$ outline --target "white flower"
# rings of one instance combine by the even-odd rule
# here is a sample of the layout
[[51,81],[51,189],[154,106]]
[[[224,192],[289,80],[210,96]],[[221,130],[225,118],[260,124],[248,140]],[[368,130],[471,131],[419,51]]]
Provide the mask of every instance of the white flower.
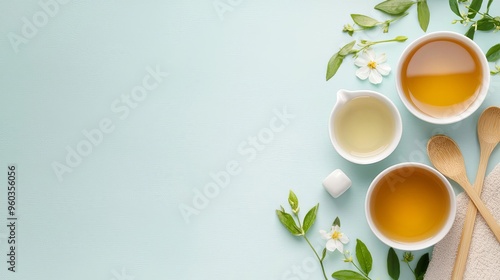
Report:
[[326,231],[320,229],[320,233],[323,239],[327,240],[326,247],[326,249],[333,252],[333,251],[338,250],[342,253],[344,252],[343,248],[343,244],[347,244],[349,241],[348,237],[340,231],[340,227],[336,225],[331,227],[331,231],[327,233]]
[[390,66],[386,64],[382,64],[387,60],[385,53],[377,56],[373,50],[369,49],[360,54],[354,62],[356,66],[361,67],[356,72],[356,76],[361,79],[365,81],[368,77],[370,82],[374,84],[378,84],[382,82],[382,75],[385,76],[389,74],[391,70]]

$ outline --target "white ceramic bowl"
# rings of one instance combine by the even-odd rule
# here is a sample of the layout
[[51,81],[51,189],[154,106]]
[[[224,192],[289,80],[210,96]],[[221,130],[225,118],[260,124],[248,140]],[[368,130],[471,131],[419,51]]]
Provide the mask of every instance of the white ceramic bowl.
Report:
[[[345,159],[354,163],[361,164],[370,164],[378,162],[384,159],[388,156],[395,150],[399,143],[402,135],[402,122],[401,117],[397,108],[391,100],[383,94],[373,91],[368,90],[350,91],[341,89],[337,93],[337,101],[332,110],[330,115],[329,126],[329,131],[331,142],[336,151]],[[367,156],[355,155],[345,150],[339,143],[338,138],[335,134],[334,122],[340,109],[349,101],[358,97],[367,97],[365,96],[373,97],[385,104],[391,113],[394,121],[394,134],[389,144],[382,150],[375,154]]]
[[[466,118],[476,111],[484,101],[488,91],[490,80],[489,66],[485,55],[477,44],[462,34],[448,31],[440,31],[426,34],[409,44],[402,53],[397,66],[396,74],[396,84],[398,93],[401,100],[409,111],[418,118],[424,121],[435,124],[449,124],[454,123]],[[427,114],[416,108],[414,104],[406,97],[402,84],[401,74],[405,63],[414,50],[431,41],[439,40],[442,39],[454,40],[462,43],[468,47],[478,59],[482,74],[482,80],[480,88],[474,101],[470,104],[464,105],[465,108],[460,108],[460,111],[445,117],[438,117]],[[455,59],[460,60],[461,56]],[[449,111],[453,112],[454,108]]]
[[[452,226],[455,219],[456,209],[456,199],[453,188],[447,179],[443,175],[433,168],[421,163],[411,162],[407,162],[394,165],[381,172],[371,183],[367,192],[365,202],[365,213],[368,224],[374,234],[385,244],[396,249],[411,251],[420,250],[434,245],[442,239],[448,233]],[[394,170],[398,176],[396,178],[392,177],[389,180],[399,181],[413,174],[412,168],[420,168],[428,171],[444,184],[446,188],[450,203],[448,212],[446,215],[446,220],[436,233],[432,237],[420,240],[409,242],[404,242],[393,240],[382,233],[375,224],[371,212],[371,206],[370,202],[375,186],[382,180],[388,179],[386,175]],[[390,174],[394,177],[394,172]]]

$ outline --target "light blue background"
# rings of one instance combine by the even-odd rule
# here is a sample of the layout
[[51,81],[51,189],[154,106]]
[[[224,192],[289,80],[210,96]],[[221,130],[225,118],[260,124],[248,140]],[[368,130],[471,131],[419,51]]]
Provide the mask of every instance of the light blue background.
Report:
[[[486,101],[478,112],[458,124],[441,126],[427,124],[412,116],[397,97],[393,72],[378,86],[357,79],[352,57],[347,58],[335,77],[325,82],[326,65],[332,54],[353,39],[341,31],[344,24],[352,22],[348,14],[359,13],[383,19],[388,17],[372,9],[379,1],[354,0],[282,1],[209,0],[205,1],[67,1],[29,38],[15,49],[8,38],[14,33],[21,36],[25,18],[30,21],[43,10],[37,1],[0,1],[0,163],[1,200],[0,217],[0,279],[104,279],[108,280],[197,279],[322,279],[321,271],[304,241],[290,235],[279,223],[274,212],[280,205],[287,206],[288,189],[293,189],[299,198],[304,213],[319,201],[318,219],[308,235],[319,252],[324,244],[317,232],[328,227],[337,215],[341,218],[343,231],[352,239],[346,248],[353,251],[357,237],[365,242],[374,257],[373,279],[387,279],[386,258],[388,248],[371,233],[365,220],[363,205],[367,187],[376,174],[393,164],[405,161],[429,163],[424,147],[429,137],[437,133],[444,133],[454,138],[463,149],[470,179],[474,179],[479,155],[475,127],[480,112],[488,106],[499,105],[499,78],[493,77]],[[340,88],[352,90],[367,89],[378,91],[390,97],[399,108],[404,122],[404,132],[400,145],[390,157],[377,164],[361,166],[347,162],[334,151],[328,136],[328,117]],[[379,45],[374,49],[378,53],[385,52],[393,70],[405,45],[423,34],[418,25],[415,6],[408,16],[393,24],[386,35],[379,29],[355,34],[355,38],[380,40],[402,35],[409,36],[408,42]],[[19,171],[18,184],[17,273],[7,272],[6,172],[8,164],[16,164]],[[64,164],[69,149],[74,149],[86,139],[83,132],[96,130],[104,119],[114,127],[60,182],[53,169],[54,162]],[[211,175],[225,170],[228,163],[237,164],[239,173],[195,215],[190,216],[187,223],[179,209],[182,205],[192,207],[195,194],[213,181]],[[126,104],[121,101],[148,76],[147,67],[169,73],[126,116],[111,107]],[[465,33],[466,27],[450,24],[455,17],[445,1],[429,1],[431,21],[428,31],[449,30]],[[237,148],[248,149],[250,138],[268,132],[276,111],[284,110],[294,116],[252,157]],[[333,200],[320,184],[330,172],[340,167],[353,181],[351,189],[339,198]],[[328,276],[338,269],[352,269],[337,251],[329,255],[325,263]],[[498,42],[498,33],[478,33],[475,40],[484,51]],[[230,5],[231,9],[220,15],[214,7],[214,3]],[[496,150],[488,171],[499,161],[500,153]],[[493,3],[491,15],[500,15],[500,4]],[[409,279],[409,269],[402,267],[402,279]],[[292,276],[297,266],[304,274]],[[418,257],[431,249],[415,252]]]

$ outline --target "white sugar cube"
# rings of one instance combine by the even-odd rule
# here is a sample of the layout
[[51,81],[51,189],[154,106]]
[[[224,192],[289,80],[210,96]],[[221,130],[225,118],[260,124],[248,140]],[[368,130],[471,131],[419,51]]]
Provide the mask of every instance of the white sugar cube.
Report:
[[322,183],[325,188],[332,197],[337,198],[350,188],[352,182],[342,170],[338,169],[336,169],[325,178]]

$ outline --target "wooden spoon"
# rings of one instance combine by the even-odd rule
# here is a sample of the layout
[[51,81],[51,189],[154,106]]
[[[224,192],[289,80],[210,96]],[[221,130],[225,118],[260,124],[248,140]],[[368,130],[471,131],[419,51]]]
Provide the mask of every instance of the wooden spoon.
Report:
[[486,207],[480,198],[469,182],[466,174],[466,170],[463,156],[457,144],[450,138],[444,135],[435,135],[429,140],[427,146],[427,150],[430,160],[439,172],[458,183],[465,191],[475,205],[499,242],[500,242],[500,227],[491,213]]
[[[480,147],[480,158],[479,165],[474,185],[473,187],[479,195],[482,191],[484,179],[489,159],[492,152],[500,141],[500,107],[488,107],[481,115],[478,121],[478,126],[477,130]],[[466,213],[465,220],[457,255],[454,268],[452,275],[452,279],[462,279],[465,271],[465,267],[470,247],[473,229],[476,217],[477,211],[476,207],[474,207],[473,202],[469,202]]]

